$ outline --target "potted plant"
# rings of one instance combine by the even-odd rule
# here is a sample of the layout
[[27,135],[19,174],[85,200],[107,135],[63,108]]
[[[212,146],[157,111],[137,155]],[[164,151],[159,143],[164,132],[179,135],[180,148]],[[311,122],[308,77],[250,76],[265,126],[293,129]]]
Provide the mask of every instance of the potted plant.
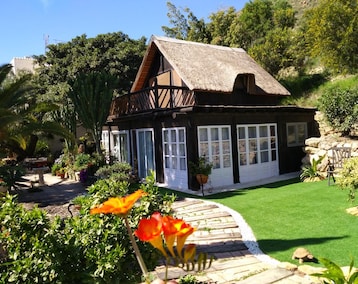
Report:
[[189,161],[189,168],[192,175],[196,177],[197,180],[200,185],[206,184],[208,180],[208,176],[212,173],[213,164],[207,161],[205,156],[200,156],[197,162],[195,163],[191,161]]

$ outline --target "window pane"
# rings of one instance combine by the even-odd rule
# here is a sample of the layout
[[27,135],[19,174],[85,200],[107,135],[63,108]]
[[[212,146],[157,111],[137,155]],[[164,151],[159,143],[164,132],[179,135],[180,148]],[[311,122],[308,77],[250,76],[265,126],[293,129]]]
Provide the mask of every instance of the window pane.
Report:
[[180,158],[180,170],[186,170],[186,159],[184,158]]
[[223,158],[223,167],[226,168],[231,167],[231,162],[230,155],[224,155]]
[[181,156],[185,156],[185,145],[183,144],[179,144],[179,155]]
[[239,139],[245,139],[246,135],[245,137],[245,128],[243,127],[239,127],[238,130],[238,135]]
[[229,128],[226,127],[222,129],[222,139],[225,140],[229,140],[229,136],[230,138],[229,133]]
[[260,150],[267,150],[268,148],[268,140],[266,139],[260,139]]
[[257,137],[256,132],[256,127],[248,127],[248,132],[249,138],[255,138]]
[[261,152],[261,158],[260,156],[261,160],[261,163],[264,163],[269,161],[269,158],[268,151],[265,151]]
[[297,133],[298,139],[297,143],[300,144],[304,144],[306,137],[306,125],[304,124],[301,124],[297,125]]
[[260,137],[267,137],[268,135],[267,126],[260,126],[259,129]]
[[276,139],[275,138],[271,138],[271,149],[275,149],[276,147]]
[[212,147],[212,155],[218,155],[220,154],[219,143],[220,142],[212,142],[211,146],[212,145],[211,149]]
[[199,140],[202,141],[208,141],[208,133],[207,129],[203,128],[199,129]]
[[176,132],[177,131],[173,130],[171,132],[171,142],[176,142]]
[[216,168],[220,168],[220,161],[219,156],[213,156],[213,168],[215,169]]
[[212,128],[211,131],[211,140],[214,141],[218,141],[219,139],[219,133],[218,128]]
[[255,152],[250,152],[249,155],[249,163],[252,164],[257,164],[257,153]]
[[271,159],[272,161],[276,161],[277,157],[276,159],[276,152],[277,154],[276,150],[272,150],[271,153],[271,157],[272,155]]
[[170,166],[170,161],[169,157],[165,157],[165,168],[169,168]]
[[171,144],[171,149],[172,147],[171,151],[172,149],[172,154],[173,156],[177,156],[178,155],[177,150],[177,144]]
[[241,142],[240,140],[238,144],[239,152],[241,153],[245,153],[246,151],[246,142],[245,140],[241,140]]
[[163,138],[164,142],[168,142],[169,141],[168,137],[169,139],[168,134],[168,130],[164,130],[163,133]]
[[291,125],[290,124],[287,128],[287,140],[288,144],[295,144],[296,139],[295,134],[295,126]]
[[179,132],[179,142],[184,142],[185,140],[185,134],[184,129],[180,129]]
[[270,126],[270,134],[271,136],[275,136],[275,126]]
[[222,143],[222,150],[223,154],[230,154],[230,143],[229,141],[225,141],[223,142]]
[[242,155],[240,152],[240,165],[247,165],[246,153],[242,153]]
[[249,143],[249,150],[250,152],[258,150],[257,149],[257,141],[255,140],[250,140]]
[[208,143],[200,143],[199,155],[201,156],[206,155],[204,156],[209,156]]
[[172,157],[172,169],[177,169],[177,158],[176,157]]
[[169,151],[169,144],[164,144],[164,153],[165,155],[169,155],[170,154]]

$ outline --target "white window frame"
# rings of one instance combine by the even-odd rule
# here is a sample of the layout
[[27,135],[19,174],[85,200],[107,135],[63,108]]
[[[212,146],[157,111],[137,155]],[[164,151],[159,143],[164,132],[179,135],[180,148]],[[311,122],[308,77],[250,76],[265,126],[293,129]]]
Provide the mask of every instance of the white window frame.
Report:
[[[308,137],[307,124],[306,122],[292,122],[286,124],[286,130],[287,136],[286,134],[287,142],[287,146],[290,147],[304,146],[305,145],[305,141]],[[289,135],[289,128],[292,128],[290,127],[294,127],[294,137],[293,142],[290,142]],[[304,138],[301,140],[299,132],[299,128],[302,127],[304,128]]]
[[[237,134],[238,152],[239,166],[248,166],[252,165],[268,163],[272,162],[277,161],[278,157],[277,130],[277,124],[268,123],[264,124],[237,125]],[[260,127],[266,127],[268,131],[267,132],[267,136],[260,136]],[[256,128],[256,133],[255,137],[249,137],[249,128]],[[241,140],[239,133],[239,128],[244,128],[245,132],[245,137]],[[250,151],[250,142],[253,141],[256,143],[256,147],[255,151]],[[262,138],[268,141],[268,142],[265,148],[263,148],[260,142]],[[245,153],[240,151],[240,141],[245,145]],[[255,162],[250,161],[250,153],[256,153],[255,158]],[[267,151],[267,160],[262,161],[262,153]],[[241,155],[245,155],[246,164],[245,162],[244,165],[241,161]],[[274,134],[272,135],[271,131],[271,127],[274,127]]]
[[[232,162],[231,155],[232,157],[231,140],[231,125],[215,125],[213,126],[198,126],[198,148],[199,156],[205,156],[208,161],[213,163],[213,170],[217,169],[232,168]],[[201,129],[206,129],[208,136],[208,140],[201,140],[200,133]],[[218,140],[214,140],[212,136],[211,130],[218,129]],[[225,139],[222,138],[222,131],[224,128],[228,128],[228,137]],[[214,142],[216,143],[218,148],[218,153],[213,153]],[[226,150],[224,143],[228,145]],[[206,147],[202,146],[206,144],[208,145]]]
[[[111,155],[116,158],[119,162],[123,162],[130,163],[131,158],[130,151],[130,143],[129,136],[130,134],[128,130],[115,130],[111,132],[111,143],[112,147],[111,151]],[[119,140],[119,149],[115,149],[115,140],[116,136],[122,135],[125,134],[126,136],[126,146],[124,150],[127,152],[127,159],[124,157],[122,157],[121,152],[122,145],[121,144]],[[116,152],[119,151],[118,153]]]
[[[163,156],[164,168],[185,171],[187,170],[187,165],[186,142],[186,136],[185,127],[177,127],[173,128],[162,128],[163,146]],[[183,135],[184,140],[180,141],[179,131],[183,131]],[[175,131],[175,140],[174,142],[171,135],[172,131]],[[165,135],[166,131],[168,134],[168,140],[165,139]],[[183,152],[181,155],[180,147],[182,147]]]

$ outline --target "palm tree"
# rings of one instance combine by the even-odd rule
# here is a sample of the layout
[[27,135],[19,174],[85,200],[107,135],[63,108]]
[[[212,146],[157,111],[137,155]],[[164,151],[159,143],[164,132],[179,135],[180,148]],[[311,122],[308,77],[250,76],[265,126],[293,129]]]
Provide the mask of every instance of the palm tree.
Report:
[[61,127],[58,123],[44,119],[44,114],[57,108],[54,104],[50,104],[45,102],[36,102],[35,88],[30,84],[31,74],[26,74],[18,78],[9,79],[8,75],[11,71],[13,65],[5,64],[0,67],[0,151],[4,154],[16,154],[19,160],[33,155],[39,135],[48,134],[52,134],[73,139],[71,134],[65,128]]

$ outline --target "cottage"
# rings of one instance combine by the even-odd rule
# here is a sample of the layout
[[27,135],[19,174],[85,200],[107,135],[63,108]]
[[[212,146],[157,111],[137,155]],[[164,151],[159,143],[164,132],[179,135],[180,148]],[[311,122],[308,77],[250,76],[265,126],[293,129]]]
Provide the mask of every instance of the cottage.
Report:
[[194,189],[198,186],[188,169],[188,163],[204,156],[214,165],[209,183],[212,188],[253,181],[299,170],[304,153],[302,149],[305,139],[316,134],[316,125],[314,119],[315,109],[280,105],[280,100],[290,94],[283,86],[261,67],[242,49],[191,42],[164,37],[152,36],[130,94],[114,98],[106,126],[103,130],[103,140],[106,150],[119,160],[131,163],[137,171],[140,178],[145,178],[151,170],[155,171],[157,181],[171,188],[182,189]]

